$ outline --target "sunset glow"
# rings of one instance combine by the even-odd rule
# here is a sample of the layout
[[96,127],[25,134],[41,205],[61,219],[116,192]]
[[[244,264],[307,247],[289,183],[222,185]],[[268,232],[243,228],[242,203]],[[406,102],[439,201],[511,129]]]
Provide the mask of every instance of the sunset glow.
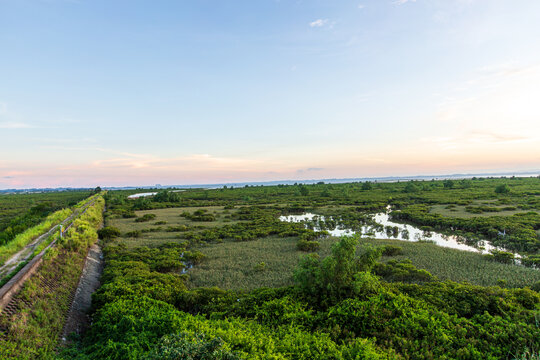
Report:
[[0,188],[199,184],[254,181],[534,171],[540,170],[540,2],[531,0],[516,2],[500,0],[412,1],[218,1],[188,2],[164,1],[150,8],[142,1],[31,0],[26,1],[0,0],[0,37],[3,45],[0,60]]

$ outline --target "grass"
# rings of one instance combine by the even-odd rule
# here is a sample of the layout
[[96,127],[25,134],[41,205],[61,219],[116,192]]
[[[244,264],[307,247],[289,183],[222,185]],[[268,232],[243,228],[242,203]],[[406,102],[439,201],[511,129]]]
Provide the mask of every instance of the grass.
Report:
[[[42,222],[30,228],[18,235],[10,242],[4,245],[0,246],[0,265],[4,264],[9,258],[29,244],[38,237],[46,232],[54,226],[59,224],[73,214],[72,209],[62,209],[50,215]],[[75,208],[79,208],[90,202],[97,197],[95,195],[82,200],[73,207]]]
[[[519,209],[513,210],[503,210],[491,212],[475,213],[468,212],[465,207],[467,206],[457,205],[451,208],[447,208],[447,205],[433,205],[430,210],[431,213],[435,213],[447,217],[466,218],[481,217],[504,216],[511,216],[517,214],[526,213],[532,210],[523,210]],[[502,209],[506,206],[496,206],[490,205],[492,208]]]
[[392,259],[400,260],[409,258],[416,267],[425,269],[442,280],[450,280],[458,282],[468,282],[473,284],[485,286],[502,285],[498,280],[503,280],[506,287],[520,287],[529,286],[540,280],[540,271],[516,265],[508,265],[486,260],[481,254],[442,247],[429,243],[419,243],[394,240],[384,240],[368,239],[361,242],[378,246],[390,244],[402,247],[404,254],[392,257],[383,257],[383,262]]
[[[108,220],[108,225],[116,227],[121,231],[125,244],[130,248],[141,246],[157,246],[164,243],[174,241],[178,241],[178,232],[170,232],[165,230],[169,227],[174,227],[183,225],[200,227],[199,231],[206,228],[221,226],[239,222],[228,217],[233,210],[226,210],[221,206],[210,206],[208,207],[198,207],[172,208],[136,211],[137,218],[140,218],[147,214],[155,214],[156,218],[148,222],[136,222],[136,218],[117,218]],[[199,222],[190,220],[180,216],[185,211],[192,213],[200,209],[205,209],[209,213],[214,214],[216,221],[206,222]],[[139,232],[139,236],[125,236],[131,232]],[[150,232],[142,232],[149,229],[154,229]]]
[[25,266],[29,263],[29,259],[18,264],[17,267],[8,274],[1,279],[0,282],[0,287],[2,287],[8,282]]
[[39,236],[45,233],[52,227],[58,224],[71,215],[72,211],[69,209],[63,209],[48,216],[44,221],[37,225],[16,236],[11,242],[0,247],[0,264],[2,264],[12,256],[30,243]]
[[[0,359],[53,359],[60,335],[64,325],[65,319],[71,304],[71,295],[78,283],[85,260],[87,246],[83,246],[73,250],[69,247],[60,246],[54,248],[47,252],[39,269],[24,285],[19,293],[15,297],[18,301],[18,311],[10,316],[0,313],[0,327],[7,329],[4,339],[0,339]],[[79,217],[81,221],[87,221],[85,224],[94,230],[84,232],[89,234],[88,243],[98,238],[95,230],[102,221],[101,212],[104,203],[97,200],[94,207]],[[81,232],[72,235],[80,240]]]
[[[205,260],[188,271],[193,287],[218,287],[237,290],[251,290],[260,287],[277,287],[291,285],[293,272],[303,252],[296,250],[296,239],[271,237],[247,242],[231,242],[217,243],[197,248],[207,256]],[[378,246],[390,244],[402,247],[403,255],[382,258],[383,262],[392,259],[400,260],[409,258],[416,267],[425,269],[442,280],[451,280],[485,286],[502,285],[508,287],[522,287],[531,285],[540,280],[540,271],[515,265],[507,265],[489,261],[479,254],[441,247],[428,243],[418,243],[394,240],[363,239],[360,243]],[[320,256],[329,255],[331,246],[338,238],[329,238],[321,241]],[[261,272],[256,269],[262,261],[266,264]]]
[[[195,287],[211,287],[216,286],[222,288],[238,290],[251,290],[261,287],[278,287],[291,285],[293,272],[301,256],[307,254],[296,249],[297,238],[287,238],[269,237],[252,241],[242,242],[229,241],[196,248],[207,256],[203,262],[189,270],[191,285]],[[319,253],[328,256],[330,247],[334,240],[329,238],[322,241]],[[264,266],[259,265],[264,262]]]
[[4,230],[10,223],[14,219],[20,216],[23,216],[39,205],[43,205],[47,209],[58,210],[62,208],[66,208],[89,196],[90,192],[88,191],[56,191],[54,192],[39,193],[23,194],[0,194],[0,232]]
[[[297,238],[279,238],[275,236],[246,242],[227,241],[202,245],[197,245],[196,249],[201,251],[207,256],[203,262],[188,271],[192,287],[208,287],[217,286],[223,288],[239,290],[250,290],[260,287],[278,287],[292,284],[292,275],[300,257],[305,254],[296,248]],[[540,271],[524,267],[487,261],[481,254],[440,247],[429,243],[417,243],[394,240],[362,240],[362,242],[377,245],[393,244],[403,248],[403,255],[392,257],[398,260],[409,258],[417,268],[425,269],[442,280],[450,280],[486,286],[501,285],[508,287],[523,287],[540,281]],[[141,217],[147,214],[155,214],[156,218],[149,222],[137,223],[134,218],[126,219],[111,219],[108,224],[119,228],[124,236],[121,240],[131,248],[139,246],[157,246],[164,243],[183,241],[180,233],[165,231],[167,227],[183,225],[205,228],[221,226],[235,222],[228,218],[229,212],[219,205],[210,207],[172,208],[137,211],[137,216]],[[205,209],[216,216],[216,222],[194,222],[179,215],[186,210],[192,213],[201,208]],[[329,255],[331,245],[337,238],[329,238],[321,241],[320,256]],[[126,232],[139,231],[138,237],[125,237]],[[167,222],[163,225],[156,225],[156,222]],[[143,232],[149,229],[156,229],[151,232]],[[381,259],[386,262],[389,257]]]
[[[79,253],[64,251],[59,255],[44,262],[38,273],[31,277],[17,296],[19,303],[19,311],[11,317],[0,317],[0,324],[8,329],[8,334],[6,340],[0,340],[0,357],[4,359],[23,359],[50,358],[54,350],[63,327],[65,318],[70,306],[70,296],[73,290],[77,285],[84,261],[84,253]],[[57,283],[62,285],[50,288],[51,283]],[[19,351],[24,348],[24,352]]]

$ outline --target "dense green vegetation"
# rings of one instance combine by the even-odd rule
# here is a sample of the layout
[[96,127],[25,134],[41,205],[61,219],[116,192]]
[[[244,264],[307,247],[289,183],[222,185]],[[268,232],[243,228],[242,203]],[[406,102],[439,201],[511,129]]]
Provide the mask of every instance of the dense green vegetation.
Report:
[[[146,248],[128,249],[117,240],[110,241],[107,247],[108,266],[104,275],[104,284],[95,296],[96,311],[92,328],[79,345],[66,353],[66,358],[119,359],[153,358],[165,347],[178,353],[214,348],[226,357],[296,359],[304,358],[361,359],[400,358],[495,359],[520,354],[531,348],[537,348],[540,330],[535,324],[535,310],[540,302],[540,295],[528,289],[505,290],[498,287],[486,287],[434,281],[428,276],[419,281],[416,273],[412,272],[398,283],[386,282],[375,274],[381,249],[369,248],[356,253],[357,239],[345,238],[333,246],[331,255],[323,259],[313,255],[304,258],[294,275],[294,286],[274,289],[264,288],[247,293],[208,288],[186,289],[186,276],[170,270],[183,268],[179,257],[185,245],[171,244],[152,249]],[[182,262],[198,256],[187,252]]]
[[[189,270],[191,287],[219,287],[238,290],[251,290],[261,287],[278,287],[291,285],[293,281],[292,277],[294,269],[303,253],[296,249],[296,239],[271,237],[247,242],[228,241],[195,247],[208,256],[201,264]],[[383,254],[381,261],[385,263],[392,260],[403,261],[410,259],[414,265],[429,272],[441,280],[449,280],[485,286],[497,285],[509,288],[531,286],[540,282],[540,271],[524,267],[488,261],[480,254],[441,247],[430,243],[418,243],[390,240],[362,239],[360,243],[361,247],[372,245],[379,247],[391,245],[401,248],[401,253],[388,256]],[[332,237],[320,240],[320,249],[316,252],[322,257],[329,255],[331,246],[336,241]],[[263,271],[256,271],[256,267],[261,261],[267,265]]]
[[46,217],[56,211],[73,206],[78,202],[90,195],[91,191],[65,191],[61,192],[54,192],[23,194],[12,194],[0,195],[0,245],[4,245],[12,240],[19,234],[41,222]]
[[[345,208],[350,208],[348,220],[355,224],[367,220],[360,215],[384,210],[387,205],[393,205],[392,215],[394,219],[413,223],[419,226],[423,226],[464,236],[473,243],[481,238],[487,238],[497,245],[523,253],[536,254],[540,248],[540,178],[487,178],[481,179],[450,181],[413,181],[397,183],[361,183],[335,184],[291,185],[264,187],[227,188],[212,190],[189,190],[174,193],[161,190],[155,198],[140,198],[134,201],[128,201],[125,194],[110,191],[108,200],[112,209],[111,216],[130,217],[134,216],[134,210],[148,210],[161,208],[223,206],[229,207],[251,205],[263,205],[267,207],[274,207],[279,214],[298,213],[309,211],[324,214],[343,214]],[[461,208],[465,216],[443,216],[440,212],[441,207],[451,210]],[[502,186],[511,190],[507,192],[495,192],[496,188]],[[513,216],[507,216],[509,211]]]
[[[536,269],[493,261],[506,259],[504,254],[495,252],[490,259],[479,254],[438,247],[434,244],[346,237],[340,240],[300,224],[279,221],[279,216],[309,211],[326,216],[322,228],[332,229],[337,223],[355,230],[371,221],[369,214],[393,205],[393,216],[433,229],[463,234],[470,241],[486,236],[498,244],[529,254],[529,260],[538,256],[540,195],[540,179],[487,179],[393,183],[326,184],[162,192],[153,197],[129,201],[121,191],[108,193],[107,229],[100,233],[105,243],[106,266],[102,286],[94,296],[93,326],[85,336],[62,354],[65,359],[180,359],[189,357],[199,359],[537,359],[540,348],[540,294],[540,272]],[[442,208],[459,209],[468,216],[446,216],[437,212]],[[502,183],[509,191],[495,191]]]
[[90,208],[76,220],[63,239],[59,239],[56,247],[50,248],[44,257],[43,262],[35,275],[28,279],[21,290],[16,296],[18,311],[13,315],[0,314],[0,328],[5,329],[5,334],[0,339],[0,359],[50,359],[56,357],[55,352],[64,323],[67,312],[71,304],[72,294],[78,283],[88,248],[97,240],[97,228],[102,222],[102,213],[105,201],[99,197]]

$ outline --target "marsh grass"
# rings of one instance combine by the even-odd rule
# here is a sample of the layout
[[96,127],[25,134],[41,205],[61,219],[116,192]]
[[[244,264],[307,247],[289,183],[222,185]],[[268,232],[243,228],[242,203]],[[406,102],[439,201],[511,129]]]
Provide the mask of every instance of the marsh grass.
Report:
[[[194,231],[200,231],[209,228],[221,226],[240,222],[229,218],[230,210],[226,210],[223,206],[210,206],[208,207],[193,207],[171,208],[159,209],[140,211],[136,211],[137,218],[117,218],[108,220],[108,224],[119,229],[123,235],[122,239],[129,248],[141,246],[158,246],[167,242],[179,242],[181,238],[181,232],[171,232],[166,230],[170,227],[178,227],[183,225],[187,227],[195,227]],[[209,213],[215,215],[216,221],[206,222],[191,221],[180,215],[185,211],[192,213],[200,209],[205,209]],[[142,217],[147,214],[154,214],[157,216],[150,222],[136,222],[136,219]],[[160,222],[161,231],[154,226]],[[134,234],[138,234],[138,236],[124,236],[129,233]],[[147,230],[154,229],[151,231]]]
[[[305,253],[296,249],[296,238],[283,238],[272,237],[248,242],[237,242],[229,241],[196,247],[207,256],[204,262],[188,271],[192,287],[218,287],[237,290],[250,290],[260,287],[280,287],[292,284],[292,274],[300,259]],[[529,286],[540,280],[540,271],[516,265],[509,265],[488,261],[480,254],[440,247],[429,243],[420,243],[391,240],[362,239],[360,244],[377,246],[392,245],[401,247],[403,251],[401,255],[393,256],[383,256],[382,261],[410,259],[417,268],[425,269],[441,280],[449,280],[487,286],[503,285],[508,288]],[[322,257],[329,255],[331,246],[338,238],[320,239],[321,247],[317,253]],[[265,271],[254,271],[261,262],[265,263]]]
[[[297,238],[280,238],[272,237],[242,242],[227,240],[222,243],[212,243],[205,245],[197,245],[196,249],[201,251],[207,256],[204,262],[187,271],[193,287],[217,286],[222,288],[250,290],[260,287],[276,287],[290,285],[292,281],[292,274],[299,260],[305,253],[296,248]],[[400,246],[403,250],[403,254],[391,257],[383,257],[381,261],[410,259],[415,266],[421,269],[425,269],[442,280],[450,280],[486,286],[501,285],[508,287],[520,287],[529,286],[540,281],[540,271],[515,265],[508,265],[488,261],[480,254],[445,248],[429,243],[420,243],[392,240],[363,239],[362,243],[378,246],[389,245]],[[207,211],[216,215],[216,221],[206,223],[194,222],[180,216],[185,211],[195,212],[200,207],[155,209],[146,211],[138,211],[136,216],[143,216],[147,213],[156,213],[156,219],[151,223],[137,223],[132,219],[110,219],[111,225],[119,228],[123,234],[132,231],[140,231],[139,237],[125,237],[121,239],[130,248],[141,246],[158,246],[167,242],[182,242],[182,232],[167,232],[166,228],[177,226],[199,227],[195,231],[202,229],[230,224],[227,211],[221,206],[206,207]],[[322,257],[329,254],[331,245],[337,238],[320,239],[321,246],[318,252]],[[161,231],[146,232],[155,226],[155,221],[166,221],[167,225],[163,226]],[[262,261],[267,265],[262,272],[254,270]]]
[[468,282],[477,285],[488,286],[501,285],[500,279],[504,281],[506,288],[529,286],[540,280],[540,271],[522,266],[505,264],[489,261],[481,254],[442,247],[429,243],[411,242],[392,240],[363,239],[362,243],[378,246],[387,245],[399,246],[404,250],[402,255],[381,258],[383,262],[393,259],[400,260],[408,258],[418,268],[425,269],[442,280],[450,280],[458,282]]
[[524,210],[520,209],[512,210],[502,210],[508,205],[502,205],[496,206],[491,203],[479,202],[473,202],[473,205],[483,205],[490,204],[489,206],[499,211],[476,213],[472,213],[467,211],[465,206],[461,205],[449,206],[444,204],[440,205],[435,205],[431,206],[430,213],[439,214],[446,217],[466,218],[481,217],[504,216],[512,216],[516,214],[522,214],[535,210]]
[[[205,260],[188,271],[192,287],[211,287],[216,286],[221,288],[239,290],[251,290],[261,287],[278,287],[292,285],[293,270],[305,252],[299,251],[296,246],[297,238],[291,237],[287,238],[269,237],[252,241],[240,242],[228,241],[218,244],[217,243],[196,248],[207,256]],[[329,254],[330,245],[336,240],[329,238],[321,240],[320,254],[325,255]],[[260,264],[265,264],[262,270]]]

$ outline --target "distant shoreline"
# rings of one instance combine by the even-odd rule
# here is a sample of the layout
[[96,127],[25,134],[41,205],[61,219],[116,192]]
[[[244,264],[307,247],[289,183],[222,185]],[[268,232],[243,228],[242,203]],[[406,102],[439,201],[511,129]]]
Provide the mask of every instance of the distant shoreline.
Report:
[[[487,173],[454,174],[444,175],[424,175],[402,176],[370,177],[348,178],[333,178],[301,180],[282,180],[266,181],[236,182],[205,184],[164,185],[152,185],[130,186],[119,187],[109,186],[101,186],[102,189],[109,190],[125,190],[148,189],[188,188],[220,188],[224,186],[230,187],[259,186],[293,185],[296,184],[315,184],[319,182],[332,183],[367,182],[392,182],[416,180],[419,181],[433,180],[461,179],[499,177],[535,177],[540,176],[540,171],[529,171],[527,172],[509,172]],[[0,189],[0,194],[23,193],[55,192],[64,191],[77,191],[93,189],[95,187],[80,187],[76,188],[64,187],[56,188],[33,188],[11,189]]]

